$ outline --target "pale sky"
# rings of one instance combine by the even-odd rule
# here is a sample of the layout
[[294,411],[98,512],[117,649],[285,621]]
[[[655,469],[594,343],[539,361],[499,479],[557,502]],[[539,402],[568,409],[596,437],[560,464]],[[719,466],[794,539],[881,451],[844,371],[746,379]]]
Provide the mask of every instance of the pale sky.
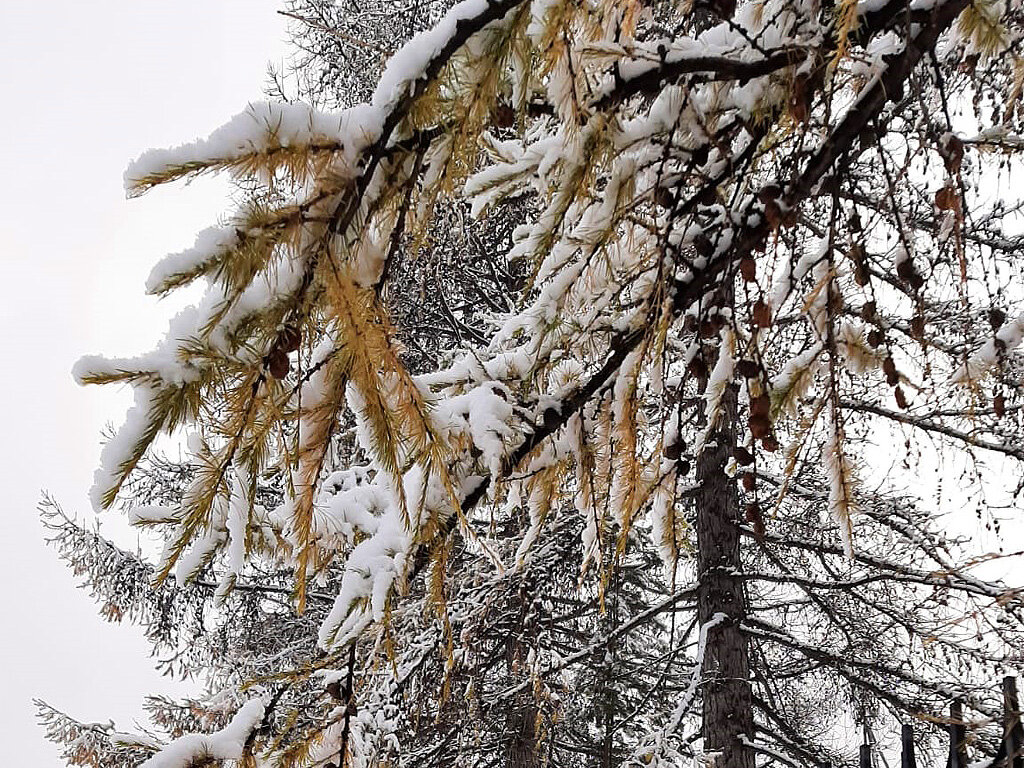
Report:
[[[0,648],[4,662],[0,680],[0,721],[8,764],[49,767],[62,765],[35,722],[31,698],[39,697],[85,721],[114,721],[129,729],[146,693],[175,693],[185,688],[156,674],[138,628],[106,624],[53,551],[45,546],[35,507],[45,488],[70,512],[92,515],[86,496],[98,460],[100,431],[107,422],[120,423],[131,393],[75,386],[69,371],[78,356],[91,353],[130,354],[147,350],[157,341],[178,304],[143,296],[143,282],[152,264],[165,253],[190,246],[196,231],[213,223],[228,207],[225,182],[205,181],[156,191],[139,200],[125,201],[121,176],[126,163],[146,149],[179,144],[205,134],[261,96],[268,62],[279,65],[286,54],[284,18],[274,13],[282,0],[49,0],[45,2],[0,2],[0,165],[5,177],[0,193],[0,296],[3,426],[0,468],[8,492],[0,548]],[[120,529],[112,518],[103,525]]]

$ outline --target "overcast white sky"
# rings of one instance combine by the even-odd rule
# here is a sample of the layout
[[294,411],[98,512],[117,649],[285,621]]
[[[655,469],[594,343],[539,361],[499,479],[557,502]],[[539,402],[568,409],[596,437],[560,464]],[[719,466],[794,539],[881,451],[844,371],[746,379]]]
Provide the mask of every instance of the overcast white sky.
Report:
[[160,337],[175,306],[143,296],[143,281],[154,261],[165,253],[190,246],[195,233],[227,209],[225,183],[209,181],[157,191],[139,200],[125,201],[120,175],[128,161],[147,148],[174,145],[203,135],[260,97],[268,61],[279,64],[286,54],[285,19],[275,14],[281,0],[51,0],[0,4],[0,164],[4,177],[0,190],[0,319],[0,396],[3,407],[0,465],[6,494],[0,550],[0,728],[10,764],[48,768],[62,764],[36,724],[31,699],[38,696],[82,719],[130,724],[145,693],[182,690],[155,673],[138,629],[105,624],[54,553],[45,546],[35,508],[43,488],[55,495],[68,511],[90,514],[86,495],[98,457],[98,438],[105,422],[120,422],[131,395],[96,388],[78,389],[68,372],[77,357],[89,353],[128,354],[148,349]]

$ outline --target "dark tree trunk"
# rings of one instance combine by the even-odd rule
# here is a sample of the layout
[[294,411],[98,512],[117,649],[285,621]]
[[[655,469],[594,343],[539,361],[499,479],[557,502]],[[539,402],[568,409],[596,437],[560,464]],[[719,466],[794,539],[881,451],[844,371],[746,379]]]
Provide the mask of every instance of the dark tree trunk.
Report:
[[[540,768],[542,755],[537,732],[537,710],[532,688],[516,694],[516,702],[508,711],[506,726],[508,735],[505,747],[505,768]],[[526,579],[515,599],[517,604],[519,632],[510,632],[506,642],[506,659],[511,680],[518,681],[519,676],[527,674],[525,663],[530,651],[531,640],[535,641],[538,627],[535,615],[531,613],[530,607],[534,593],[532,580]]]
[[507,748],[507,756],[505,764],[508,768],[536,768],[541,765],[541,753],[537,739],[536,726],[537,711],[531,696],[529,692],[519,695],[520,702],[511,711],[510,721],[511,739]]
[[737,436],[737,391],[731,384],[722,399],[722,409],[717,431],[709,441],[709,445],[697,458],[698,489],[695,496],[698,573],[698,618],[702,625],[721,612],[727,619],[710,630],[702,668],[704,681],[701,689],[705,751],[722,753],[716,768],[755,768],[753,751],[741,745],[740,734],[753,735],[753,708],[749,674],[749,657],[747,640],[739,625],[747,612],[742,580],[737,574],[741,571],[739,522],[741,516],[736,481],[725,474],[724,470]]

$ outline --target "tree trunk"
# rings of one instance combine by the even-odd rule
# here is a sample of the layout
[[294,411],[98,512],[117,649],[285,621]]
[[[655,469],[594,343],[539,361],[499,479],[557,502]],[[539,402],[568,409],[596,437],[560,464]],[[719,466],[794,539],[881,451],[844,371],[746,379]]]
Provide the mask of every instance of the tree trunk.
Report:
[[702,625],[721,612],[727,619],[710,630],[702,668],[704,681],[701,690],[705,752],[720,753],[716,768],[755,768],[754,753],[741,744],[740,734],[753,735],[753,708],[749,674],[748,642],[739,625],[746,614],[746,601],[740,572],[739,495],[735,480],[723,472],[737,437],[737,391],[731,384],[722,398],[722,409],[717,430],[697,459],[696,523],[698,575],[698,618]]
[[[542,755],[537,732],[537,709],[532,688],[516,694],[516,703],[508,710],[507,721],[508,736],[505,747],[505,768],[540,768]],[[534,592],[532,580],[526,579],[516,597],[518,618],[514,625],[520,628],[519,632],[510,632],[506,642],[506,659],[511,680],[518,682],[520,677],[529,674],[525,666],[530,650],[529,640],[535,641],[538,627],[535,615],[531,613],[530,608]]]
[[517,695],[521,702],[511,710],[510,722],[511,738],[507,748],[505,764],[508,768],[536,768],[542,764],[536,729],[536,721],[537,711],[530,692]]

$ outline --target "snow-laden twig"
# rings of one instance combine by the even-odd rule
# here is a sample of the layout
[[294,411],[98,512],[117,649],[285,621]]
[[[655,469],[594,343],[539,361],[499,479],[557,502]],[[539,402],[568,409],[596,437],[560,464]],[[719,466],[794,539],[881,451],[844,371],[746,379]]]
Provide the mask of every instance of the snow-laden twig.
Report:
[[143,763],[139,768],[186,768],[205,759],[226,760],[240,760],[243,756],[246,744],[251,734],[262,722],[266,707],[262,700],[254,699],[249,701],[240,708],[226,727],[211,734],[188,734],[172,742]]

